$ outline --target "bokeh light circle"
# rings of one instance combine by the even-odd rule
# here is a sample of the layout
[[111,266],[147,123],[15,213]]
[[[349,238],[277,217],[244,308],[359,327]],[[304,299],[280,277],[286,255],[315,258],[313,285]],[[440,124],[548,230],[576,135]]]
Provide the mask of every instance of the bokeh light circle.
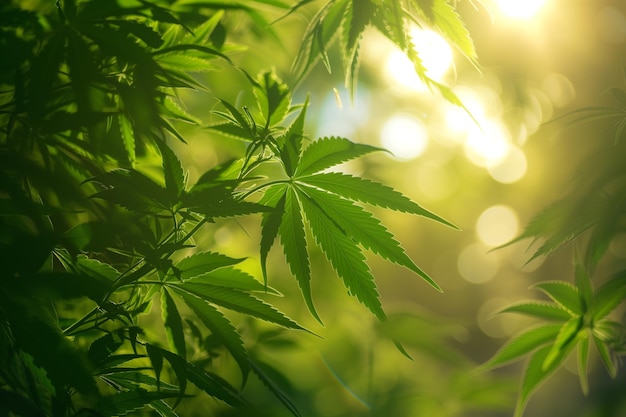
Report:
[[476,232],[480,240],[485,244],[491,246],[499,246],[513,239],[519,233],[519,221],[517,213],[511,208],[505,205],[495,205],[484,210],[478,218],[476,225]]
[[491,164],[498,164],[506,157],[510,148],[510,134],[506,128],[498,120],[488,119],[490,120],[481,121],[480,126],[476,125],[471,126],[466,137],[465,150],[467,156],[471,162],[479,166],[485,167]]
[[494,278],[499,268],[499,261],[495,254],[488,253],[489,247],[479,243],[465,247],[457,259],[457,268],[461,276],[467,281],[474,284],[484,284]]
[[487,167],[490,176],[497,181],[504,184],[511,184],[523,178],[527,171],[527,161],[525,153],[517,147],[511,146],[505,157],[496,163],[490,163]]

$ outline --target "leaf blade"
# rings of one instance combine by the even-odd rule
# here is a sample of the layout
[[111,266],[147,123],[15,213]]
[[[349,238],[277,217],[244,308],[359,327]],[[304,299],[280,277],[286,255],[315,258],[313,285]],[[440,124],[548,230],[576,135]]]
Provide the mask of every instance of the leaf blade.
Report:
[[376,151],[382,151],[383,149],[368,145],[355,143],[346,138],[334,137],[324,137],[313,142],[304,149],[300,162],[295,172],[296,177],[313,174],[336,165]]
[[377,182],[347,174],[330,172],[331,173],[320,173],[298,178],[307,183],[348,198],[376,206],[390,209],[396,211],[423,216],[457,229],[458,227],[433,213],[425,209],[402,194],[392,188]]

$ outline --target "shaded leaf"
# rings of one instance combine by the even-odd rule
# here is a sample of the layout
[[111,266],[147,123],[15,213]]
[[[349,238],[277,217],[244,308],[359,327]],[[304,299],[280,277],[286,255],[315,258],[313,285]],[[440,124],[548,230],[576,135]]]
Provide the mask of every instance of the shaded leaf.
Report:
[[302,330],[306,330],[270,305],[251,295],[236,289],[195,282],[188,281],[180,284],[173,284],[174,287],[179,288],[192,294],[210,303],[235,311],[289,328]]
[[626,297],[626,271],[621,271],[614,275],[603,285],[597,290],[594,298],[595,300],[595,308],[593,314],[594,321],[598,321],[605,317],[619,305],[621,304]]
[[91,198],[101,198],[120,205],[134,211],[145,213],[146,212],[158,212],[169,207],[170,200],[167,190],[159,185],[143,174],[136,170],[120,169],[115,170],[99,175],[86,181],[101,183],[106,188],[92,195]]
[[176,292],[194,312],[207,328],[211,331],[212,335],[220,340],[237,363],[241,371],[245,381],[249,372],[249,366],[247,358],[247,354],[240,336],[229,320],[213,306],[197,296],[185,291],[179,287],[172,287]]
[[129,368],[113,368],[99,374],[100,376],[105,378],[110,381],[113,381],[117,384],[129,390],[138,389],[143,390],[142,386],[147,386],[158,390],[163,389],[172,392],[178,392],[179,387],[162,381],[158,381],[153,377],[141,372],[137,370],[129,370]]
[[[179,380],[179,386],[184,386],[188,380],[209,395],[223,401],[227,404],[234,407],[240,406],[246,404],[246,401],[242,398],[240,394],[230,383],[214,373],[206,372],[199,367],[185,360],[179,356],[171,352],[155,347],[156,349],[160,350],[161,355],[171,364]],[[184,392],[183,388],[180,392]]]
[[162,400],[157,400],[159,401],[152,401],[149,405],[152,409],[156,411],[161,417],[179,417],[179,416],[166,402]]
[[300,417],[301,415],[298,409],[285,391],[275,380],[271,378],[270,373],[274,373],[277,371],[265,363],[255,359],[250,359],[251,370],[254,372],[261,381],[279,400],[295,417]]
[[162,157],[163,169],[165,180],[166,189],[170,197],[171,204],[174,205],[178,200],[185,188],[185,177],[180,160],[178,158],[170,147],[160,139],[156,138],[154,142],[157,144]]
[[601,359],[610,376],[614,379],[617,375],[617,367],[612,356],[610,348],[607,343],[595,334],[594,333],[593,337],[595,344]]
[[[286,194],[283,190],[279,200],[275,204],[274,210],[271,211],[263,216],[260,246],[260,260],[261,268],[265,285],[267,286],[267,257],[272,246],[279,232],[279,230],[285,210]],[[267,204],[270,203],[268,196],[269,192],[266,192],[262,200]]]
[[[146,344],[146,352],[149,358],[155,373],[157,388],[159,388],[161,372],[163,368],[163,357],[162,350],[150,344]],[[180,391],[181,396],[184,392],[184,387],[183,383],[179,381]]]
[[219,253],[211,252],[200,252],[180,260],[174,267],[180,271],[180,279],[184,280],[201,276],[216,269],[237,264],[243,261],[244,258],[235,259]]
[[176,353],[184,359],[186,356],[186,345],[183,326],[181,317],[177,307],[174,301],[166,288],[162,288],[162,315],[168,340],[174,352]]
[[163,399],[176,397],[179,394],[168,392],[152,392],[135,389],[135,390],[120,392],[112,394],[108,396],[101,397],[98,401],[95,408],[100,413],[107,416],[120,416],[129,414],[142,408],[151,402]]
[[39,119],[44,116],[45,108],[51,97],[53,86],[58,76],[58,71],[63,59],[64,51],[65,37],[63,31],[58,31],[46,42],[41,50],[35,57],[29,69],[28,79],[30,80],[28,87],[28,97],[29,111],[35,119]]
[[92,342],[87,353],[87,357],[94,366],[100,366],[105,363],[106,359],[123,345],[124,341],[115,331],[111,333],[108,333]]
[[159,48],[163,44],[163,40],[158,32],[141,22],[129,20],[116,20],[110,19],[109,22],[114,24],[127,33],[132,33],[136,37],[140,39],[148,46],[152,48]]

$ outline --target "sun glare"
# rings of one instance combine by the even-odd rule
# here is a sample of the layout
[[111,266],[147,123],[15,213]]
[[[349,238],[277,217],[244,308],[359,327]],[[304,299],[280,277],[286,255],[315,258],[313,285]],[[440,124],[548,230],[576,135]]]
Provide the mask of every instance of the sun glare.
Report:
[[418,157],[423,153],[428,143],[428,134],[426,129],[420,120],[410,115],[396,115],[389,119],[382,128],[381,135],[381,142],[384,148],[392,152],[395,157],[402,160],[410,160]]
[[502,161],[507,155],[510,149],[510,135],[504,126],[496,120],[486,120],[481,122],[480,126],[475,125],[470,127],[466,140],[465,146],[466,154],[470,160],[476,165],[486,167],[492,164],[495,165]]
[[[434,31],[415,28],[410,31],[411,38],[422,64],[426,69],[426,75],[436,81],[442,81],[452,65],[453,61],[453,55],[452,50],[446,40]],[[426,86],[419,78],[411,61],[401,50],[394,50],[388,57],[385,65],[387,73],[393,81],[407,87],[417,90],[425,90]]]
[[546,0],[498,0],[498,5],[503,14],[510,18],[517,19],[528,19],[534,17],[539,11],[544,4]]

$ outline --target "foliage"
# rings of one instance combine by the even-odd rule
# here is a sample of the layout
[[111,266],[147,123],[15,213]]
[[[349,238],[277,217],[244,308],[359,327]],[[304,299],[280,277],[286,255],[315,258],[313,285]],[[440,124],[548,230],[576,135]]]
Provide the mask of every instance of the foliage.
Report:
[[[388,230],[361,203],[419,215],[453,226],[384,184],[329,170],[340,163],[380,150],[336,136],[311,141],[304,130],[307,103],[292,105],[292,91],[273,71],[263,71],[255,78],[232,62],[227,14],[241,11],[260,29],[272,33],[256,5],[272,6],[290,15],[308,1],[291,6],[279,1],[238,2],[68,1],[30,11],[6,2],[1,7],[3,62],[0,75],[2,132],[0,155],[1,258],[0,307],[2,342],[0,384],[3,412],[15,415],[126,415],[148,406],[161,416],[174,416],[177,405],[189,396],[189,384],[232,407],[247,406],[236,380],[243,386],[252,373],[295,415],[300,413],[273,377],[277,370],[254,360],[228,310],[293,330],[307,331],[261,298],[278,292],[268,285],[266,259],[275,239],[279,236],[288,265],[298,282],[309,309],[318,320],[309,283],[311,278],[307,229],[351,293],[381,320],[386,320],[372,274],[363,255],[364,248],[414,272],[438,289],[436,282],[414,264]],[[409,53],[407,24],[417,16],[450,36],[473,61],[475,55],[468,35],[451,5],[443,0],[424,7],[418,2],[383,2],[329,1],[313,19],[295,66],[304,73],[318,55],[326,62],[326,48],[339,26],[351,84],[356,77],[359,38],[367,25],[376,26]],[[181,90],[209,91],[198,75],[225,64],[244,74],[257,100],[257,108],[239,107],[219,98],[223,110],[213,112],[224,121],[210,126],[212,132],[244,141],[246,149],[235,158],[208,169],[192,185],[171,141],[185,143],[180,123],[202,125],[181,100]],[[217,252],[196,249],[194,237],[213,222],[262,212],[261,262],[265,284],[236,266],[243,261]],[[211,359],[220,355],[230,357],[239,369],[239,378],[223,374]],[[144,324],[143,318],[160,310],[164,334]],[[208,362],[194,356],[197,351],[209,352]],[[451,100],[456,100],[444,87],[433,82]]]
[[589,390],[587,371],[591,346],[595,346],[596,352],[611,377],[616,378],[621,357],[626,353],[626,328],[613,312],[621,305],[626,297],[626,272],[621,265],[601,283],[593,283],[603,278],[594,277],[598,265],[607,253],[612,241],[624,232],[623,221],[626,211],[624,203],[626,174],[621,157],[624,151],[625,99],[626,93],[622,88],[614,87],[610,92],[620,107],[595,107],[576,110],[551,122],[567,120],[569,124],[600,120],[609,122],[591,156],[580,164],[579,175],[574,178],[570,190],[562,199],[546,208],[533,218],[519,237],[509,244],[528,238],[540,240],[539,247],[530,259],[552,254],[568,244],[573,244],[574,275],[571,281],[556,280],[537,283],[533,287],[549,297],[552,302],[524,301],[505,308],[500,313],[515,313],[527,315],[548,322],[529,329],[514,337],[483,365],[484,369],[494,368],[528,356],[516,409],[516,416],[521,416],[527,401],[540,384],[559,368],[576,348],[578,372],[582,392],[586,395]]
[[[346,84],[355,99],[361,42],[366,29],[379,32],[407,55],[421,81],[451,104],[464,107],[451,88],[429,77],[409,34],[414,25],[437,29],[473,66],[478,67],[475,48],[453,0],[216,1],[204,0],[68,0],[55,2],[3,2],[0,7],[0,264],[0,414],[46,416],[180,415],[196,395],[207,395],[230,414],[272,415],[267,401],[279,402],[283,413],[302,416],[299,405],[315,401],[291,385],[283,362],[266,354],[296,350],[295,334],[315,338],[314,332],[279,310],[278,266],[268,261],[277,240],[311,317],[322,323],[316,306],[322,298],[313,292],[315,257],[321,253],[347,290],[378,320],[373,328],[355,330],[354,340],[340,340],[368,365],[345,376],[322,354],[319,367],[372,413],[402,413],[406,405],[420,415],[457,415],[465,411],[506,408],[508,385],[487,375],[467,374],[473,363],[454,347],[456,327],[422,314],[386,314],[368,256],[375,255],[416,275],[436,290],[441,287],[415,263],[377,215],[383,209],[423,217],[453,228],[457,228],[386,184],[345,172],[341,164],[385,150],[338,136],[312,138],[307,125],[308,95],[296,88],[319,61],[331,71],[333,44],[338,43]],[[601,142],[589,162],[595,174],[576,177],[570,192],[531,221],[518,239],[544,239],[535,256],[549,255],[575,241],[575,273],[572,282],[552,280],[534,285],[552,300],[522,302],[503,309],[502,313],[520,313],[549,322],[529,329],[505,344],[480,370],[491,369],[528,356],[516,412],[520,416],[531,394],[577,349],[582,391],[588,391],[587,368],[594,348],[613,378],[624,350],[624,323],[616,318],[626,294],[625,273],[621,267],[602,282],[596,277],[612,241],[623,232],[624,194],[623,150],[625,91],[614,88],[618,107],[585,109],[565,116],[582,120],[609,120],[610,143]],[[416,400],[411,383],[399,380],[374,388],[374,343],[389,340],[407,357],[409,350],[427,358],[423,377],[430,393]],[[297,19],[306,20],[291,74],[253,66],[241,58],[247,44],[269,39],[285,49],[279,26]],[[203,242],[230,220],[258,222],[259,268],[250,268],[247,258],[223,254]],[[191,128],[209,133],[218,160],[194,177],[183,154]],[[192,92],[200,96],[212,111],[208,124],[187,105]],[[216,94],[222,77],[235,73],[244,81],[228,83],[226,95]],[[263,387],[263,395],[249,399],[244,390],[252,384]],[[385,361],[408,359],[379,345]],[[355,380],[368,383],[363,395],[349,388]],[[438,367],[443,363],[455,365],[447,374]]]

